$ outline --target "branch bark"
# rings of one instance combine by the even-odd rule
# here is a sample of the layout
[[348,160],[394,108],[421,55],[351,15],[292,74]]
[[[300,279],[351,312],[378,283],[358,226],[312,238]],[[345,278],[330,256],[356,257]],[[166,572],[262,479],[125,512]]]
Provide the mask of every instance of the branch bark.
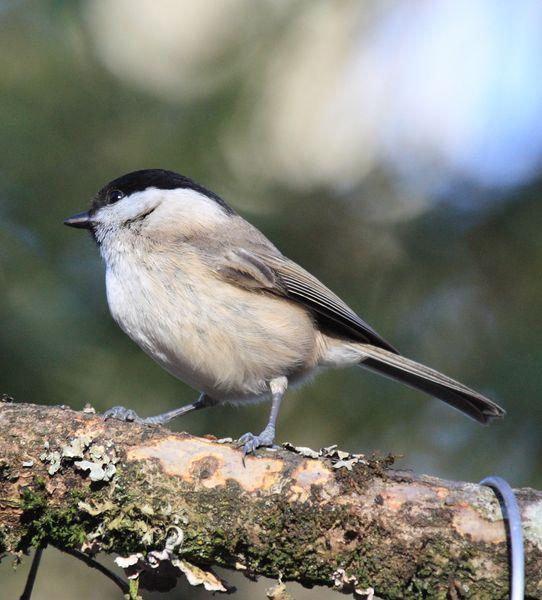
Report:
[[[347,455],[332,449],[317,458],[287,449],[258,451],[257,456],[248,456],[244,468],[240,450],[230,443],[171,432],[163,428],[101,420],[98,415],[57,407],[4,403],[0,405],[0,544],[4,553],[20,552],[48,541],[59,547],[116,553],[129,558],[122,564],[145,577],[151,572],[166,586],[167,573],[183,571],[212,588],[213,578],[189,565],[206,569],[214,565],[243,570],[249,577],[259,575],[352,590],[371,588],[382,598],[446,598],[507,599],[509,584],[507,541],[500,507],[492,491],[474,484],[447,481],[390,468],[391,459]],[[526,549],[527,598],[542,598],[542,493],[528,488],[516,491],[522,514]]]

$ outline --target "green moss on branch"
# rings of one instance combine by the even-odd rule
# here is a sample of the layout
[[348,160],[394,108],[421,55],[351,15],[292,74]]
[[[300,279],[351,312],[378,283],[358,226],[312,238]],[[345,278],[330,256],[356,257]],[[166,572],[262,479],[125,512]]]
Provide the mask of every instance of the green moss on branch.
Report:
[[[203,567],[218,565],[266,576],[345,589],[373,587],[382,598],[508,598],[507,550],[505,532],[498,505],[491,491],[468,484],[453,483],[392,470],[388,458],[355,456],[329,448],[314,459],[308,451],[259,452],[242,466],[240,452],[231,445],[156,428],[102,421],[98,417],[57,408],[7,404],[0,406],[0,502],[2,506],[0,542],[5,552],[19,552],[48,542],[60,547],[121,554],[139,569],[152,568],[156,562],[185,560]],[[542,525],[542,493],[522,489],[517,493],[526,520],[527,586],[529,598],[542,598]]]

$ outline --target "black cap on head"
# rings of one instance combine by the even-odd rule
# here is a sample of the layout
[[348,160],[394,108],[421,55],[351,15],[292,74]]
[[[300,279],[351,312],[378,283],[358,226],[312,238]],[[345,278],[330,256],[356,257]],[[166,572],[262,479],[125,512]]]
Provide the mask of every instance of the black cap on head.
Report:
[[171,171],[160,169],[147,169],[130,172],[112,181],[102,188],[95,197],[92,204],[92,210],[94,211],[119,199],[115,197],[115,192],[122,192],[123,195],[128,196],[136,192],[143,191],[151,187],[164,190],[183,189],[191,189],[204,195],[210,198],[216,202],[227,212],[233,214],[234,212],[221,197],[200,185],[189,178],[177,173]]

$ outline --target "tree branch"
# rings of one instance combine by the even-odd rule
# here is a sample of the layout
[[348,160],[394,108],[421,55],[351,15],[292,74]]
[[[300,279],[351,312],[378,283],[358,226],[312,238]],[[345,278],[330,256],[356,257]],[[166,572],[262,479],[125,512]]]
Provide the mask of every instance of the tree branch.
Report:
[[[157,574],[163,588],[170,573],[187,572],[189,580],[204,582],[208,590],[221,584],[189,563],[205,569],[214,565],[242,570],[249,576],[260,575],[340,588],[373,588],[382,598],[508,598],[509,581],[507,542],[501,511],[493,492],[474,484],[451,482],[390,468],[391,459],[354,456],[331,449],[314,459],[309,451],[263,450],[247,458],[243,468],[241,451],[228,442],[173,433],[161,427],[106,421],[95,415],[57,407],[4,403],[0,405],[0,542],[3,552],[15,552],[49,543],[65,548],[116,553],[128,558],[121,564],[134,573]],[[542,598],[542,493],[528,488],[516,491],[523,518],[526,552],[527,598]]]

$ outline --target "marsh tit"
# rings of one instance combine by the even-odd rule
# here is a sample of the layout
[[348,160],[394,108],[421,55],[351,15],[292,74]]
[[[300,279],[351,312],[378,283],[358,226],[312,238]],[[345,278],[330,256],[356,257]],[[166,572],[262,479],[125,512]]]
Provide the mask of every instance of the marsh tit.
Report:
[[132,410],[121,407],[110,408],[103,416],[149,424],[163,424],[175,417],[197,409],[223,403],[239,403],[268,399],[272,401],[269,423],[259,435],[248,433],[239,438],[244,454],[273,444],[279,407],[287,388],[298,385],[321,369],[360,366],[439,398],[483,424],[506,413],[501,407],[470,388],[430,368],[404,357],[325,285],[278,250],[260,231],[235,212],[222,198],[186,177],[168,170],[150,169],[132,172],[110,182],[97,193],[89,210],[64,220],[65,225],[90,230],[105,263],[107,298],[112,316],[127,335],[167,371],[202,393],[197,401],[158,416],[141,418]]

